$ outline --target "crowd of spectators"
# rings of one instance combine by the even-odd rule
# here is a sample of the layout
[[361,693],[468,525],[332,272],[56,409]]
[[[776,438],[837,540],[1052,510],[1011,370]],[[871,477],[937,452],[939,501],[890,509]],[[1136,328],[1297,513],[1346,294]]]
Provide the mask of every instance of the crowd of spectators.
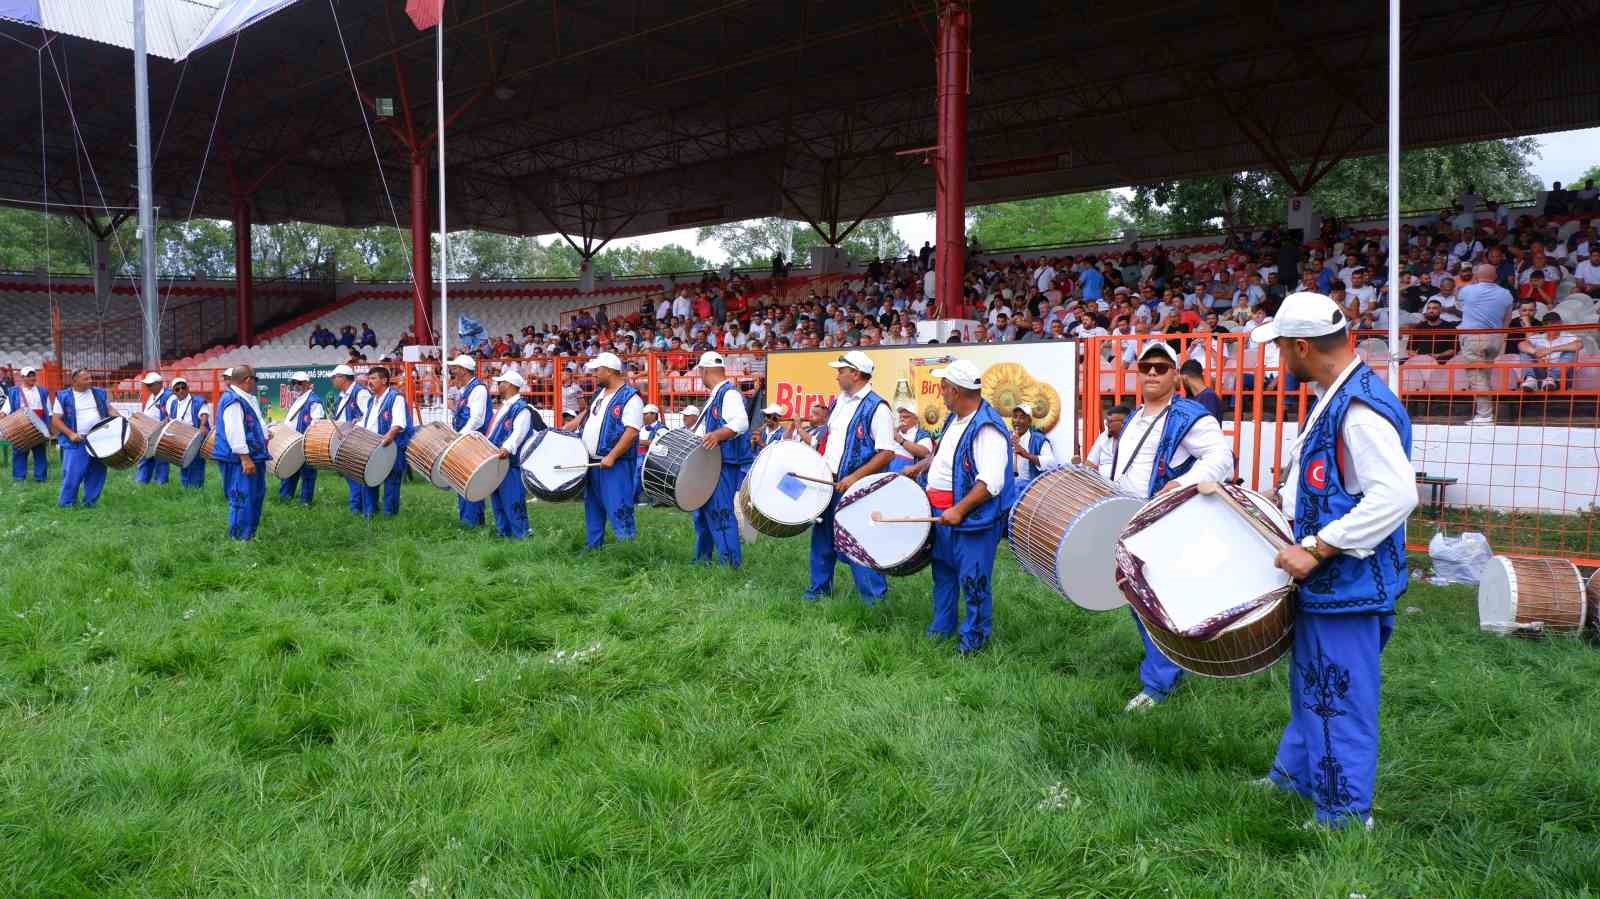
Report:
[[362,322],[359,331],[352,325],[342,326],[339,334],[335,335],[331,329],[323,325],[316,326],[308,337],[308,347],[341,347],[357,350],[367,348],[377,349],[379,345],[376,334],[367,322]]

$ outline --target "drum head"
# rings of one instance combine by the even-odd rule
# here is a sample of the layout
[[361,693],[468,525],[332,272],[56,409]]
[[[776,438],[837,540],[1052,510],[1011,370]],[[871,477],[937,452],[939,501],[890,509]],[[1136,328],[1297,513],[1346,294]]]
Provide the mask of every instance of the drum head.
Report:
[[830,486],[792,477],[795,473],[831,482],[833,478],[822,455],[799,441],[785,440],[770,444],[756,459],[745,481],[752,506],[765,517],[781,524],[795,526],[810,523],[823,513],[834,492]]
[[746,516],[744,510],[744,498],[737,496],[733,504],[735,518],[742,544],[753,544],[760,537],[760,532],[754,527]]
[[685,459],[679,471],[674,487],[675,502],[679,509],[686,512],[696,511],[707,503],[717,487],[721,471],[721,450],[697,447]]
[[559,471],[557,466],[584,466],[590,461],[587,451],[581,438],[570,433],[552,429],[542,430],[526,443],[520,467],[523,473],[532,480],[530,484],[545,493],[554,494],[562,492],[585,478],[587,473],[586,468],[565,468]]
[[280,478],[288,478],[299,472],[305,463],[304,437],[297,439],[290,439],[286,445],[280,445],[280,451],[274,455],[272,462],[275,475]]
[[[854,561],[881,570],[892,568],[915,557],[931,537],[931,525],[926,522],[902,523],[878,523],[871,520],[872,512],[880,512],[886,516],[929,517],[931,512],[925,491],[914,481],[900,475],[881,473],[860,480],[845,494],[834,514],[835,547]],[[853,546],[841,539],[841,532],[857,545]],[[844,500],[858,497],[847,505]]]
[[1067,526],[1054,556],[1059,591],[1074,604],[1088,611],[1107,611],[1127,605],[1127,599],[1116,584],[1115,548],[1122,530],[1143,505],[1139,499],[1129,496],[1119,496],[1101,500],[1083,511]]
[[158,450],[160,440],[166,428],[167,423],[163,422],[155,430],[146,437],[145,451],[139,461],[147,461],[155,458]]
[[[1242,603],[1290,586],[1289,574],[1273,566],[1277,551],[1219,496],[1196,494],[1141,530],[1120,540],[1126,550],[1144,562],[1144,577],[1178,632],[1184,631]],[[1287,533],[1290,529],[1282,514],[1255,493],[1245,493]]]
[[[197,432],[189,441],[184,451],[182,459],[181,467],[188,468],[198,457],[205,438],[205,434],[201,432]],[[300,458],[303,460],[303,453]]]
[[369,487],[380,486],[393,470],[397,456],[397,445],[394,441],[386,445],[381,445],[375,448],[366,461],[363,481]]
[[1481,572],[1477,599],[1480,629],[1490,631],[1504,631],[1514,626],[1516,621],[1516,602],[1517,584],[1514,570],[1509,559],[1502,556],[1494,556]]
[[509,460],[495,457],[480,465],[471,473],[463,493],[467,502],[480,502],[485,500],[497,490],[509,471],[510,464]]
[[103,460],[121,451],[126,442],[128,430],[131,426],[126,419],[119,416],[113,416],[96,423],[84,436],[84,444],[89,455],[98,460]]

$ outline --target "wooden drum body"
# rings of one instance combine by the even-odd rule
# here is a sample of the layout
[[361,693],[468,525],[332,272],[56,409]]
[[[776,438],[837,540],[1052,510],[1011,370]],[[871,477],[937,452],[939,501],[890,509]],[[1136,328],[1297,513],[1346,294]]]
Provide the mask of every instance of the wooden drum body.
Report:
[[373,487],[380,486],[395,468],[398,449],[395,443],[383,444],[380,436],[364,428],[355,427],[342,436],[334,460],[335,470],[347,479]]
[[[798,440],[781,440],[768,445],[757,457],[740,487],[734,506],[751,528],[765,535],[775,537],[790,537],[805,533],[825,510],[834,492],[829,484],[815,481],[832,482],[833,476],[821,454]],[[794,473],[817,480],[795,479]]]
[[413,471],[440,489],[451,489],[450,483],[444,478],[441,465],[446,451],[459,435],[447,425],[440,422],[432,422],[416,430],[407,448],[406,455],[407,463]]
[[1480,578],[1478,597],[1480,628],[1484,631],[1504,634],[1543,635],[1580,635],[1589,616],[1584,584],[1579,571],[1573,563],[1564,559],[1540,559],[1494,556],[1485,567]]
[[201,447],[201,458],[211,460],[216,441],[216,433],[214,429],[207,432]]
[[530,494],[544,502],[568,502],[582,497],[586,483],[587,469],[583,468],[589,461],[589,456],[581,437],[566,431],[548,428],[532,435],[525,441],[519,465],[524,484]]
[[[1277,549],[1221,496],[1200,494],[1194,486],[1163,494],[1143,506],[1124,529],[1115,550],[1118,583],[1153,640],[1170,660],[1191,673],[1214,677],[1239,677],[1265,670],[1287,654],[1293,643],[1294,585],[1288,574],[1274,567]],[[1225,485],[1230,494],[1289,543],[1292,530],[1282,512],[1262,495]]]
[[886,517],[932,517],[932,511],[924,489],[910,478],[891,473],[880,473],[860,479],[840,497],[834,512],[833,539],[835,549],[851,561],[893,576],[910,576],[930,564],[932,555],[932,526],[927,522],[874,522],[871,517],[876,511]]
[[1123,493],[1091,467],[1068,466],[1044,472],[1031,480],[1014,504],[1008,518],[1008,541],[1020,565],[1078,607],[1091,611],[1107,611],[1128,604],[1117,584],[1115,547],[1122,530],[1144,504],[1142,500]]
[[1600,570],[1597,570],[1587,581],[1585,602],[1587,618],[1591,627],[1600,628]]
[[48,426],[30,409],[21,409],[0,418],[0,438],[10,443],[15,453],[27,453],[44,444],[49,438]]
[[674,505],[686,512],[696,511],[707,503],[715,490],[721,473],[721,455],[718,449],[707,449],[702,446],[703,436],[688,429],[679,428],[662,432],[650,446],[642,467],[642,487],[647,499],[665,505]]
[[143,433],[132,425],[128,419],[118,414],[113,414],[98,422],[83,435],[83,442],[88,454],[113,469],[126,469],[137,465],[145,455],[146,445]]
[[130,425],[141,434],[144,442],[144,452],[138,461],[145,461],[155,458],[159,447],[160,438],[167,424],[153,417],[140,412],[129,417]]
[[337,423],[325,419],[312,422],[305,433],[304,451],[306,464],[316,469],[332,471],[336,469],[335,461],[340,444],[345,434],[359,427],[353,423]]
[[488,438],[477,432],[469,432],[460,435],[452,442],[441,458],[440,467],[451,488],[467,502],[480,502],[488,498],[501,485],[509,470],[509,460],[501,457],[499,449]]
[[293,477],[305,466],[305,437],[290,425],[278,425],[268,429],[268,471],[274,476],[282,480]]
[[200,429],[180,420],[173,420],[166,423],[157,442],[156,457],[181,468],[189,466],[198,456],[206,436]]

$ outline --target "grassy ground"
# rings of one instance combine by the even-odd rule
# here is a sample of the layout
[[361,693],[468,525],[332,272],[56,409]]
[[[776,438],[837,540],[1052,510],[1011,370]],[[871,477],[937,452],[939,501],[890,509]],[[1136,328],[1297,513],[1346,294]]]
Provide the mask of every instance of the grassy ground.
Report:
[[996,642],[974,660],[924,640],[929,575],[894,582],[886,607],[860,608],[842,568],[834,600],[803,604],[806,541],[765,541],[749,549],[744,572],[690,567],[688,517],[649,509],[637,543],[580,556],[581,508],[533,506],[534,538],[515,546],[457,529],[450,495],[408,486],[400,519],[363,522],[344,513],[342,481],[310,510],[271,504],[259,540],[242,546],[221,541],[225,511],[213,473],[204,494],[138,488],[116,473],[98,510],[58,512],[53,485],[0,491],[0,896],[536,896],[1578,896],[1600,891],[1600,767],[1595,764],[1600,662],[1586,643],[1507,640],[1478,634],[1470,591],[1413,586],[1387,657],[1376,833],[1301,833],[1304,801],[1245,785],[1265,772],[1286,714],[1284,667],[1240,682],[1194,681],[1148,717],[1123,717],[1140,647],[1128,616],[1073,610],[999,554]]

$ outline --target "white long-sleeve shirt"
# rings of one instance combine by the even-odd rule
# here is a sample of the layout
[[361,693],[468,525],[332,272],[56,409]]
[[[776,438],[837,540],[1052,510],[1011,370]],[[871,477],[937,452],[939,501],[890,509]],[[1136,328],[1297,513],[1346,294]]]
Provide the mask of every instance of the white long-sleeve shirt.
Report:
[[[725,425],[737,435],[747,433],[749,428],[749,420],[742,393],[735,387],[731,386],[722,399],[722,414]],[[695,432],[704,435],[710,418],[702,412],[693,428]],[[710,388],[713,395],[722,382]]]
[[[846,476],[851,472],[838,470],[841,464],[849,427],[861,404],[869,394],[876,395],[869,384],[853,395],[842,392],[837,397],[827,423],[830,437],[825,448],[824,459],[830,471],[837,476]],[[882,451],[894,452],[897,448],[890,411],[887,403],[880,402],[871,419],[870,428],[875,452]]]
[[[285,420],[292,423],[301,412],[303,406],[315,396],[315,391],[307,390],[296,397],[287,410]],[[325,418],[325,411],[322,404],[318,402],[312,406],[310,415],[312,421],[320,420]]]
[[[530,432],[533,412],[532,408],[525,405],[520,411],[512,423],[511,428],[506,438],[499,443],[500,448],[513,451],[521,447]],[[505,414],[513,405],[513,401],[504,401],[496,411],[490,425],[491,435],[499,425]]]
[[86,435],[101,419],[92,391],[65,390],[57,393],[52,402],[52,414],[63,415],[62,400],[64,396],[69,396],[75,407],[76,435]]
[[141,409],[142,413],[158,419],[163,418],[163,413],[164,409],[171,400],[170,396],[163,400],[159,393],[147,396]]
[[[389,387],[383,396],[374,396],[367,408],[361,423],[363,427],[381,436],[387,432],[378,430],[378,420],[381,413],[384,397],[394,391],[394,387]],[[409,414],[407,405],[404,397],[397,395],[393,405],[390,427],[404,429],[409,426]]]
[[1118,444],[1117,438],[1113,438],[1108,431],[1102,431],[1097,437],[1088,454],[1085,458],[1085,464],[1096,469],[1104,477],[1108,480],[1112,480],[1111,466],[1114,452]]
[[[1348,492],[1361,498],[1350,512],[1324,526],[1317,535],[1323,542],[1357,558],[1366,558],[1405,521],[1418,502],[1414,468],[1393,425],[1365,404],[1358,401],[1349,405],[1338,437],[1345,444],[1344,465],[1340,473]],[[1281,497],[1285,514],[1293,521],[1300,479],[1298,471],[1300,442],[1324,412],[1322,398],[1340,386],[1360,362],[1356,359],[1342,372],[1328,391],[1314,386],[1319,400],[1289,452],[1290,463]]]
[[[1149,486],[1161,437],[1160,427],[1166,425],[1160,409],[1151,414],[1146,406],[1142,406],[1126,419],[1119,440],[1114,481],[1121,491],[1139,497],[1149,497]],[[1233,477],[1233,455],[1215,418],[1208,415],[1197,420],[1180,442],[1169,464],[1175,467],[1192,458],[1196,460],[1194,466],[1185,474],[1174,479],[1182,488],[1204,481],[1221,482]]]
[[[1050,439],[1047,435],[1038,452],[1038,463],[1034,464],[1019,454],[1013,453],[1014,473],[1020,477],[1030,477],[1056,466],[1056,459]],[[1018,440],[1019,445],[1024,449],[1028,449],[1031,439],[1030,435],[1025,433]]]
[[[899,431],[899,437],[906,441],[928,449],[933,449],[933,442],[931,437],[915,438],[919,428],[913,427]],[[897,443],[894,449],[897,457],[904,459],[916,459]]]
[[[604,420],[615,391],[609,391],[602,388],[597,390],[584,421],[581,435],[587,451],[592,458],[600,459],[599,439]],[[643,431],[643,400],[636,394],[623,405],[621,419],[624,428],[632,428]]]
[[[991,495],[998,494],[1004,484],[1007,455],[1008,437],[996,428],[984,428],[974,439],[973,452],[977,481],[983,482]],[[927,473],[929,489],[953,491],[953,475],[956,450],[975,412],[955,419],[942,435]],[[957,503],[963,497],[955,497]]]
[[[247,442],[244,421],[244,410],[239,402],[230,405],[223,412],[221,424],[229,445],[237,456],[248,456],[250,452]],[[260,409],[256,399],[253,395],[234,386],[229,386],[229,390],[252,410],[258,422],[262,420]]]
[[487,386],[479,383],[468,392],[466,399],[468,410],[468,418],[461,431],[466,432],[480,430],[486,421],[489,421],[489,391]]
[[175,404],[173,408],[173,418],[186,423],[190,422],[193,411],[197,408],[199,416],[210,416],[210,406],[203,398],[191,392],[187,397],[175,400]]

